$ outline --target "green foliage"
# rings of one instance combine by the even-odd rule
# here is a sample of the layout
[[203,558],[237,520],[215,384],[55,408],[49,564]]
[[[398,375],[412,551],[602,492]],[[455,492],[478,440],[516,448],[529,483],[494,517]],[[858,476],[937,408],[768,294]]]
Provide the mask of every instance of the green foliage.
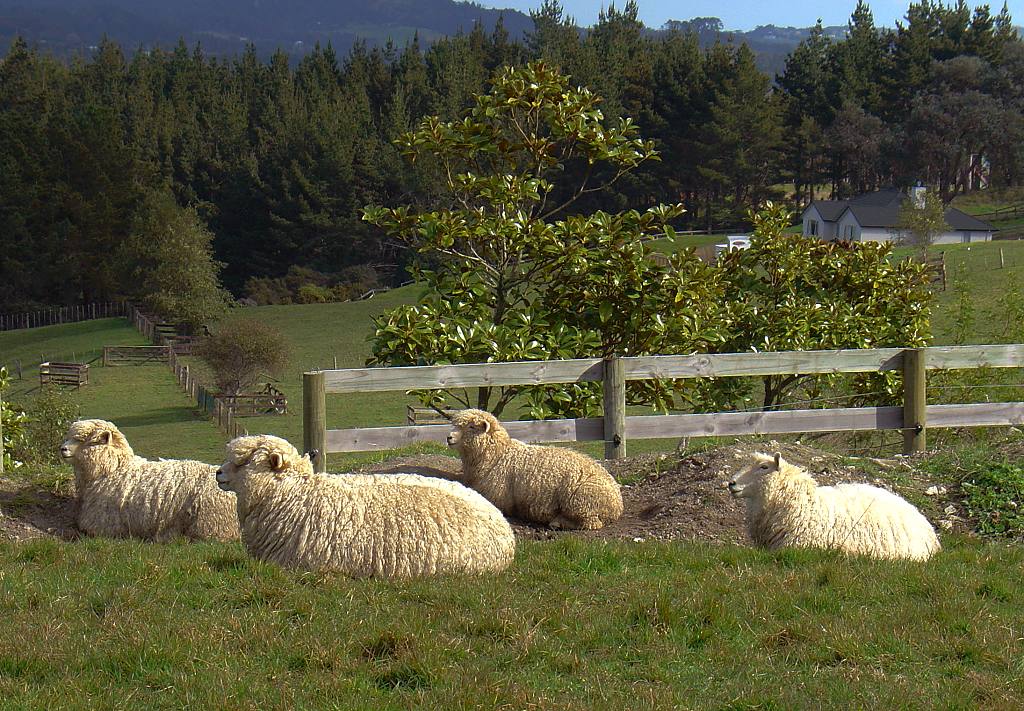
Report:
[[133,222],[130,236],[124,245],[123,260],[133,267],[126,291],[164,319],[188,325],[196,329],[222,316],[230,304],[230,295],[221,287],[218,276],[222,265],[214,260],[212,247],[213,235],[206,227],[194,209],[182,208],[168,191],[156,191],[146,196]]
[[1007,462],[990,462],[984,466],[968,473],[961,484],[966,497],[964,502],[970,515],[978,520],[978,530],[984,534],[1011,537],[1024,537],[1024,468]]
[[[643,237],[673,231],[668,222],[682,214],[682,207],[665,205],[613,214],[601,210],[587,216],[564,214],[574,201],[587,192],[598,191],[657,156],[651,144],[640,139],[629,118],[608,125],[597,106],[599,99],[586,89],[570,88],[569,79],[540,62],[499,71],[489,94],[480,95],[462,120],[447,122],[432,116],[397,141],[410,161],[432,161],[446,190],[441,209],[418,212],[407,208],[366,207],[364,219],[389,231],[423,257],[413,273],[429,287],[420,304],[398,308],[378,320],[371,363],[388,364],[479,362],[689,352],[723,341],[718,280],[690,251],[677,252],[667,263],[653,260]],[[593,387],[532,389],[529,400],[532,415],[593,411],[597,404]],[[479,389],[475,404],[464,394],[456,396],[462,404],[492,409],[498,414],[522,389]],[[669,407],[684,386],[662,384],[630,389],[633,400]],[[578,184],[565,184],[564,168],[573,161],[590,166]]]
[[382,286],[381,276],[373,267],[366,265],[347,267],[335,273],[324,273],[313,269],[292,265],[284,277],[252,277],[246,282],[245,297],[252,305],[341,302],[356,298],[371,290]]
[[912,198],[907,200],[900,207],[897,223],[894,229],[894,235],[900,242],[917,248],[923,257],[927,257],[928,249],[939,235],[950,230],[945,218],[946,207],[940,197],[932,190],[926,190],[919,196],[920,204]]
[[[732,336],[728,345],[732,351],[779,351],[922,346],[928,342],[931,295],[925,267],[908,259],[897,261],[891,259],[891,244],[829,242],[784,232],[791,218],[784,206],[768,204],[762,212],[750,214],[755,227],[751,248],[727,253],[721,262],[732,321]],[[781,375],[764,377],[764,403],[766,407],[782,402],[795,387],[808,381],[811,376]],[[874,377],[872,390],[884,389],[894,392],[897,382],[891,373]],[[818,388],[825,381],[815,378]]]
[[222,393],[233,395],[250,390],[261,378],[282,374],[290,360],[291,348],[289,342],[276,329],[257,319],[235,316],[219,323],[212,332],[198,342],[195,352],[212,370],[216,384]]
[[0,366],[0,435],[2,439],[0,443],[0,452],[3,458],[4,471],[8,471],[12,468],[23,464],[14,455],[15,451],[21,447],[25,439],[25,431],[27,419],[25,414],[21,408],[8,401],[5,396],[10,384],[9,374],[6,367]]
[[79,415],[79,408],[67,392],[55,387],[45,387],[28,400],[24,407],[24,418],[23,437],[14,447],[15,458],[32,467],[60,464],[59,447],[65,436],[69,426]]

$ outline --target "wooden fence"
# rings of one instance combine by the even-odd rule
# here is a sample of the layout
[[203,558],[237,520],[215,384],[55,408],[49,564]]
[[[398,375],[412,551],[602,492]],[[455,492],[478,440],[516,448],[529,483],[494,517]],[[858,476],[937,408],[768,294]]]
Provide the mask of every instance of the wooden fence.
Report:
[[115,366],[129,364],[139,365],[156,362],[161,363],[168,362],[171,350],[169,346],[163,345],[155,345],[151,346],[103,346],[103,366]]
[[[602,381],[604,390],[604,417],[504,423],[512,436],[532,442],[605,441],[605,458],[625,457],[627,439],[879,430],[903,430],[905,453],[919,452],[926,447],[926,427],[1000,426],[1024,423],[1024,402],[939,405],[926,405],[926,370],[1024,367],[1024,345],[1002,345],[789,352],[627,357],[622,358],[335,370],[304,373],[303,426],[305,451],[316,449],[323,453],[378,451],[423,441],[444,442],[449,425],[402,426],[328,430],[326,426],[326,394],[400,390],[549,384]],[[901,371],[904,378],[904,402],[902,406],[638,416],[625,416],[625,383],[630,380],[872,372]],[[325,472],[326,457],[317,458],[315,466]]]
[[37,311],[7,314],[0,314],[0,331],[31,328],[103,318],[126,316],[130,307],[126,302],[117,301],[57,307]]
[[212,416],[220,428],[232,438],[247,434],[248,430],[238,422],[234,412],[212,391],[202,385],[192,372],[188,364],[179,363],[173,350],[171,348],[168,363],[179,385],[190,398],[195,401],[198,407],[208,414]]

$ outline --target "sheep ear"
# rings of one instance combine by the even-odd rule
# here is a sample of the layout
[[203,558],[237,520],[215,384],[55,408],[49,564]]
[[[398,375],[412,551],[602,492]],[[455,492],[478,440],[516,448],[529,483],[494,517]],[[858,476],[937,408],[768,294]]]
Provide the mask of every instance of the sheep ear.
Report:
[[279,453],[275,452],[270,454],[269,461],[272,470],[276,471],[282,469],[284,462],[284,457]]
[[782,459],[782,457],[781,452],[775,452],[774,455],[774,460],[776,468],[780,467]]
[[482,422],[482,431],[485,435],[490,431],[491,427],[490,421],[485,418]]
[[111,432],[108,430],[103,430],[94,434],[90,442],[95,445],[106,445],[110,443],[111,437]]

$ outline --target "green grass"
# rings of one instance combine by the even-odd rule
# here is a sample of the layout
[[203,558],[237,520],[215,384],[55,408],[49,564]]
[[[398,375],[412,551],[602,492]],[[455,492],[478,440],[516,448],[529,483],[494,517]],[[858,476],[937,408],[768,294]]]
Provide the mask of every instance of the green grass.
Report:
[[395,583],[290,572],[248,559],[237,545],[150,544],[101,540],[0,544],[0,706],[19,709],[90,708],[133,708],[528,708],[561,709],[681,708],[1012,708],[1024,697],[1024,648],[1020,628],[1024,594],[1017,575],[1024,565],[1024,549],[956,540],[929,565],[877,562],[808,551],[767,552],[750,549],[676,543],[601,543],[566,539],[521,543],[513,567],[497,577],[451,578]]
[[[966,245],[938,245],[931,251],[946,253],[947,291],[937,293],[932,320],[934,343],[939,346],[953,343],[957,317],[957,304],[960,294],[955,283],[958,274],[964,274],[967,291],[975,313],[974,326],[965,342],[976,344],[1006,342],[1017,324],[1010,320],[1010,315],[1000,302],[1009,291],[1024,289],[1024,241],[999,241]],[[1000,250],[1002,250],[1004,267],[1000,267]]]
[[1009,207],[1024,205],[1024,188],[1017,187],[1002,189],[993,189],[973,192],[965,195],[961,195],[953,200],[951,205],[969,214],[976,215],[989,213]]
[[[82,416],[108,418],[121,426],[139,453],[149,457],[190,457],[219,462],[226,437],[178,389],[168,369],[162,365],[103,367],[94,362],[90,385],[71,395],[78,404]],[[415,285],[384,293],[368,301],[340,304],[275,306],[244,309],[243,314],[264,320],[280,330],[293,349],[292,364],[278,385],[288,397],[291,412],[285,416],[246,418],[245,426],[251,431],[276,434],[302,445],[302,372],[314,368],[352,367],[362,366],[369,352],[371,317],[397,305],[415,300],[419,292]],[[938,294],[933,318],[934,344],[952,343],[959,295],[952,278],[962,264],[966,270],[968,287],[976,316],[970,343],[985,343],[1006,340],[1007,327],[1014,327],[998,300],[1014,285],[1024,283],[1024,241],[935,247],[947,254],[949,290]],[[103,345],[144,343],[144,339],[121,318],[0,333],[0,363],[13,364],[16,358],[23,362],[25,380],[17,383],[8,397],[16,400],[38,382],[35,366],[39,358],[87,360],[99,356]],[[402,392],[328,396],[328,425],[332,428],[405,424],[405,406],[416,401]],[[393,451],[350,455],[331,455],[330,467],[336,470],[392,455]],[[633,454],[674,448],[675,440],[630,442],[629,452]],[[709,244],[724,240],[723,235],[693,236],[694,241]],[[590,454],[601,455],[600,442],[577,445]],[[413,450],[443,452],[443,447],[422,444]],[[1006,268],[999,269],[999,249],[1003,249]]]

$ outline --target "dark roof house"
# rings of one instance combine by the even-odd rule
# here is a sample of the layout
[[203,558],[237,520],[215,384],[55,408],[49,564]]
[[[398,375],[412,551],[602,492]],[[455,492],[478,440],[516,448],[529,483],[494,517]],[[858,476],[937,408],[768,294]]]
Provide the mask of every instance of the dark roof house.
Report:
[[[846,200],[813,201],[802,213],[803,234],[829,240],[874,241],[899,241],[901,236],[896,229],[901,206],[907,201],[918,198],[923,188],[911,188],[912,196],[894,188],[888,188]],[[940,244],[985,241],[990,241],[996,228],[955,208],[947,208],[945,215],[950,230],[938,236],[934,242]]]

